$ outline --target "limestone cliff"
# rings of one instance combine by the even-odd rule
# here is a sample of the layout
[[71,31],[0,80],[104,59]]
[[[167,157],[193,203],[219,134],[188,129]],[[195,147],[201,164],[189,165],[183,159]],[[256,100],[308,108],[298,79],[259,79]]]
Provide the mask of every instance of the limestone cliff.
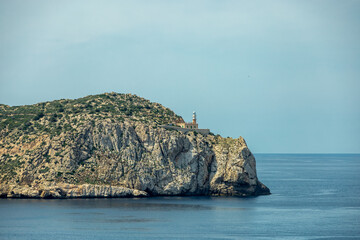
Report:
[[[174,120],[179,117],[169,109],[133,95],[112,93],[93,96],[78,100],[64,100],[28,106],[25,110],[18,107],[0,106],[1,121],[0,140],[0,196],[5,197],[31,197],[54,198],[89,197],[128,197],[168,195],[206,195],[251,196],[271,193],[257,178],[255,159],[248,148],[243,138],[235,139],[211,135],[204,136],[195,132],[183,133],[173,130],[163,129],[160,125]],[[8,120],[12,118],[21,120],[12,122]]]

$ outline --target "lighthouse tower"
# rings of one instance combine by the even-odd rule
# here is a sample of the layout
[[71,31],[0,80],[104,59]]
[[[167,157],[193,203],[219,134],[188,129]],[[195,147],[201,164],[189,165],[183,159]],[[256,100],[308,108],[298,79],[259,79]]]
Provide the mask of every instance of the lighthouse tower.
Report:
[[184,122],[184,121],[181,117],[176,123],[175,121],[175,125],[181,127],[181,128],[198,129],[198,125],[196,119],[196,113],[194,110],[193,115],[192,122]]

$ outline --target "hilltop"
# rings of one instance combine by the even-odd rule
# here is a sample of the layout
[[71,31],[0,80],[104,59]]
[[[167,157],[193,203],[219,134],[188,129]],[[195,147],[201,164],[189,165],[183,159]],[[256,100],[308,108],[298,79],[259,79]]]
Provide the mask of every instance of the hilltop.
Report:
[[93,121],[101,119],[110,119],[113,121],[122,122],[126,120],[131,121],[138,121],[146,124],[159,125],[172,122],[179,118],[173,111],[159,104],[131,94],[105,93],[106,94],[92,95],[74,100],[66,99],[57,100],[49,102],[44,102],[32,105],[18,106],[11,107],[0,103],[0,132],[1,136],[7,135],[15,130],[19,130],[20,134],[42,134],[46,133],[53,136],[57,135],[63,131],[76,131],[79,124],[83,124],[88,121]]
[[73,197],[112,197],[162,195],[237,195],[242,196],[268,194],[269,190],[257,180],[255,160],[243,138],[233,139],[210,135],[204,136],[195,132],[184,133],[159,127],[162,125],[174,122],[181,117],[162,105],[131,94],[106,93],[72,100],[65,99],[23,106],[14,106],[0,105],[0,195],[4,197],[54,197],[58,198]]

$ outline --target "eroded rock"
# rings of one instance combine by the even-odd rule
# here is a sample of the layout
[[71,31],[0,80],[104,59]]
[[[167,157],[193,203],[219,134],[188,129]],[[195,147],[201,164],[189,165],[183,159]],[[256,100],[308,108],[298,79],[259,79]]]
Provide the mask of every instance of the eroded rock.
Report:
[[[269,189],[257,179],[255,159],[243,138],[235,139],[209,135],[205,136],[191,132],[186,134],[136,122],[113,122],[105,120],[97,120],[94,124],[84,124],[75,138],[65,134],[57,138],[41,137],[42,145],[34,144],[31,156],[22,156],[28,160],[16,169],[16,177],[0,184],[0,196],[5,197],[63,198],[86,197],[136,197],[166,195],[207,195],[248,196],[266,194],[270,193]],[[67,142],[65,147],[62,143]]]

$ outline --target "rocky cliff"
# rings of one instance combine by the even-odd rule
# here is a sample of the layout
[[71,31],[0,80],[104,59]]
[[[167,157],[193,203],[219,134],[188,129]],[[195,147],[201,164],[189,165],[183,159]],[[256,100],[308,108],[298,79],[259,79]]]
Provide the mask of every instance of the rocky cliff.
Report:
[[255,159],[246,144],[243,138],[235,139],[211,135],[205,136],[195,132],[183,133],[173,130],[164,129],[159,125],[174,121],[179,117],[169,109],[133,95],[110,93],[73,100],[63,100],[18,107],[0,106],[0,196],[6,197],[62,198],[81,197],[133,197],[167,195],[205,195],[250,196],[269,194],[270,190],[257,179]]

